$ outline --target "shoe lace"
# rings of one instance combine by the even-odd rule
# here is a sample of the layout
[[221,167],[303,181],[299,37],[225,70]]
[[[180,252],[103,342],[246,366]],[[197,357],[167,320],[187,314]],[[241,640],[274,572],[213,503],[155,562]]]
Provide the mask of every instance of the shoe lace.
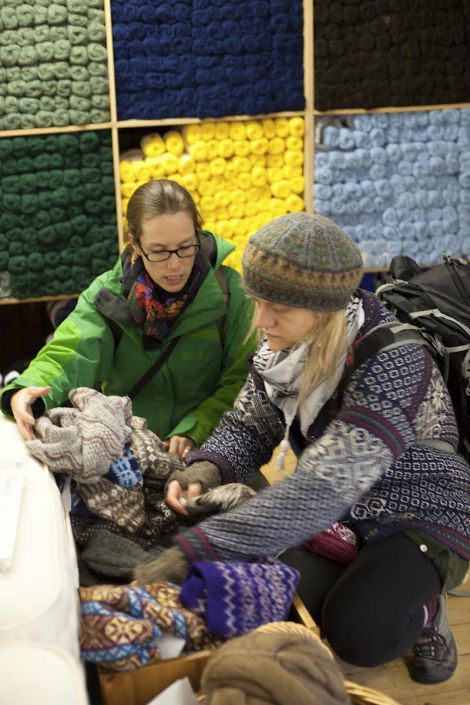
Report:
[[442,654],[449,650],[449,646],[444,636],[435,630],[430,630],[425,632],[419,637],[414,646],[414,653],[415,657],[430,658],[435,658],[444,655]]

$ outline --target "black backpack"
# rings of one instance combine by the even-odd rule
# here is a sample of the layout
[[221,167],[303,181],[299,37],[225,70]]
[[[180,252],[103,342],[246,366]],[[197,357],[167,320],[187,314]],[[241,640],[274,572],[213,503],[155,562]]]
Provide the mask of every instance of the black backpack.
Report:
[[432,350],[445,380],[453,403],[459,430],[460,445],[458,451],[470,461],[470,263],[446,255],[443,257],[444,263],[424,271],[409,257],[400,256],[393,259],[390,266],[390,274],[385,283],[378,287],[376,294],[402,323],[415,325],[419,330],[421,335]]

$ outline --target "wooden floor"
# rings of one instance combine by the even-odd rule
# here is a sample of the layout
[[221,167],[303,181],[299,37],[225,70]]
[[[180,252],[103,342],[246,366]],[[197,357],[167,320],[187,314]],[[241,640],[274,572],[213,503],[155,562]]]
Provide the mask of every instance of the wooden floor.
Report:
[[[340,663],[346,679],[376,690],[396,700],[399,705],[470,705],[470,597],[449,596],[448,606],[449,620],[459,649],[459,664],[455,675],[443,684],[428,686],[417,684],[409,678],[405,665],[401,659],[378,668],[362,669]],[[280,472],[274,469],[274,459],[262,469],[271,484],[272,484],[291,472],[296,464],[293,454],[286,458],[286,471]],[[463,587],[470,591],[470,582]]]

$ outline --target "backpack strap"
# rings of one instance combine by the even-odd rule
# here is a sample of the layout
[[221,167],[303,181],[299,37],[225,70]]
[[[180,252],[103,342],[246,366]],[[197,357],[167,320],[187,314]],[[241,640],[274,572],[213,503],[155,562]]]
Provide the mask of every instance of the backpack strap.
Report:
[[347,361],[343,375],[338,386],[339,399],[341,399],[345,388],[355,371],[365,362],[370,358],[380,352],[384,352],[406,344],[417,344],[425,346],[432,352],[435,352],[432,346],[423,336],[418,328],[410,324],[397,322],[395,321],[382,323],[368,331],[363,337],[356,340],[352,347],[352,353]]
[[154,363],[134,385],[127,395],[132,401],[136,397],[163,365],[169,357],[181,337],[175,337],[164,351]]
[[[215,270],[214,274],[217,281],[220,287],[226,306],[227,306],[229,298],[229,293],[227,281],[222,267],[218,268],[220,269]],[[223,342],[223,337],[225,321],[225,314],[217,320],[217,325],[221,342]]]

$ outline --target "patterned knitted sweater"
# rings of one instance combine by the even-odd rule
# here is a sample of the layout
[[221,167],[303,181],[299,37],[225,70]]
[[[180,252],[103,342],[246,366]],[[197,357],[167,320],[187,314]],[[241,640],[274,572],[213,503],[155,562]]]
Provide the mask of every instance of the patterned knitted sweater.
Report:
[[[450,397],[440,372],[426,348],[418,344],[404,344],[389,350],[377,353],[363,363],[348,379],[339,408],[329,414],[320,414],[308,430],[295,472],[234,510],[202,522],[199,526],[177,536],[176,540],[192,559],[252,560],[261,555],[273,555],[325,529],[338,519],[347,520],[364,541],[372,542],[397,532],[416,531],[425,533],[466,559],[470,556],[470,467],[460,455],[428,447],[419,442],[431,439],[450,442],[456,448],[458,433]],[[259,467],[268,462],[283,436],[285,426],[282,414],[268,400],[263,381],[253,366],[250,374],[231,411],[224,414],[216,430],[191,460],[208,460],[217,464],[225,482],[246,482]],[[379,323],[393,318],[373,294],[361,291],[366,319],[358,338]]]

